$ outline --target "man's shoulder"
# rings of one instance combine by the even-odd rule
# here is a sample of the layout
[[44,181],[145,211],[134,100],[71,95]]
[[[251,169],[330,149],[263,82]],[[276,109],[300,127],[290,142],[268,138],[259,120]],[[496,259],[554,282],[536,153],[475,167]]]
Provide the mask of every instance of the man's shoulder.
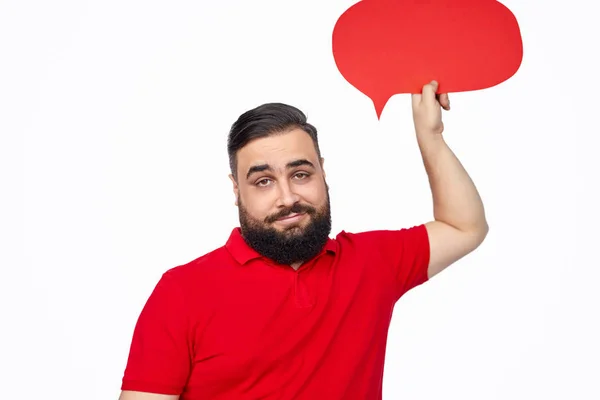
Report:
[[229,253],[226,249],[225,245],[222,246],[202,255],[195,259],[184,264],[178,265],[169,269],[164,273],[165,277],[181,282],[185,282],[196,281],[200,278],[206,278],[225,269],[234,262]]
[[386,235],[386,231],[371,230],[359,231],[352,231],[342,230],[332,239],[336,244],[337,249],[342,253],[348,254],[349,252],[354,253],[358,252],[361,253],[367,251],[373,247],[382,237]]
[[382,236],[396,235],[400,232],[406,231],[408,228],[403,228],[395,230],[393,229],[376,229],[364,230],[352,231],[342,230],[335,236],[335,240],[358,240],[376,238]]
[[393,241],[420,235],[426,233],[426,229],[424,224],[414,226],[396,229],[376,229],[353,232],[342,230],[336,236],[334,240],[340,245],[357,244],[361,244],[363,243],[369,245],[391,240]]

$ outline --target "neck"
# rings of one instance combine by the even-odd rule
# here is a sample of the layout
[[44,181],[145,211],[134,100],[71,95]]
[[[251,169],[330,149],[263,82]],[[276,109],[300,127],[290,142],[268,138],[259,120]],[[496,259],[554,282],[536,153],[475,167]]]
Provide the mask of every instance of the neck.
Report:
[[302,264],[302,262],[296,262],[298,263],[294,263],[290,265],[294,270],[298,270]]

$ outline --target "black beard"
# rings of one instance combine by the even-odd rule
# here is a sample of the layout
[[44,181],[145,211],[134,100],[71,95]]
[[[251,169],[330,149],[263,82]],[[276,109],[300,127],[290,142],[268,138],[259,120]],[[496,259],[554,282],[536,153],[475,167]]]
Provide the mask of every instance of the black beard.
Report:
[[[295,263],[308,261],[320,253],[329,238],[331,230],[331,220],[329,194],[327,196],[327,201],[324,207],[319,211],[312,207],[298,204],[266,219],[263,223],[250,217],[239,199],[238,203],[240,224],[242,235],[248,245],[263,256],[283,265],[290,265]],[[268,225],[272,222],[291,213],[307,213],[310,219],[306,227],[293,226],[284,231],[279,231]]]

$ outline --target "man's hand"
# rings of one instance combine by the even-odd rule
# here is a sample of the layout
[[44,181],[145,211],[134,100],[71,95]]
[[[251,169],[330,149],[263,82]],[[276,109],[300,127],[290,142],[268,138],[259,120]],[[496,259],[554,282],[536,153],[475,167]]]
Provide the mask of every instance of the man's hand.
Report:
[[435,95],[439,85],[435,80],[430,83],[425,85],[422,90],[422,94],[412,94],[412,101],[413,119],[416,131],[418,135],[431,135],[442,134],[444,127],[442,120],[441,109],[450,110],[449,94],[445,94]]

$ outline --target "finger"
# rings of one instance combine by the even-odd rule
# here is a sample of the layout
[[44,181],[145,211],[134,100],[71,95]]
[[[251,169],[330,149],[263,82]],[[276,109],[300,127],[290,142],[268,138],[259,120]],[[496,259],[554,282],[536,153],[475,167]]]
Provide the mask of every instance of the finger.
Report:
[[446,93],[442,93],[444,94],[440,94],[438,97],[439,102],[443,109],[448,110],[450,110],[450,104],[449,95]]
[[411,97],[412,106],[415,107],[419,105],[421,103],[422,99],[422,95],[420,94],[412,94]]

